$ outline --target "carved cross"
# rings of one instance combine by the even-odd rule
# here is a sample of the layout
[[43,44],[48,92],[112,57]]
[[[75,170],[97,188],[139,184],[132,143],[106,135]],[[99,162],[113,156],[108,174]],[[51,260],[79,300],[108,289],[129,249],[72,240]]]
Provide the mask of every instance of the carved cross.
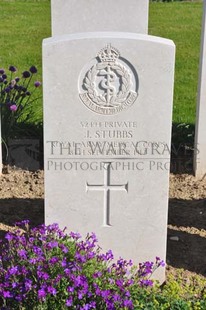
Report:
[[128,183],[127,183],[123,185],[110,184],[110,170],[111,162],[107,162],[109,163],[104,163],[104,180],[103,184],[98,185],[98,184],[91,185],[87,183],[86,184],[86,191],[88,192],[89,190],[96,191],[103,191],[104,193],[104,198],[103,217],[103,226],[108,227],[106,226],[111,226],[110,223],[110,191],[124,191],[128,192]]

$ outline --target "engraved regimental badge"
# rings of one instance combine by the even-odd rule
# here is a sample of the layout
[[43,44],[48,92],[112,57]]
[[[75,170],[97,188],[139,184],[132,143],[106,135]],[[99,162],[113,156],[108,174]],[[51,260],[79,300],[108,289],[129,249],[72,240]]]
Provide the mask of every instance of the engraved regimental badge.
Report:
[[97,114],[110,115],[116,114],[132,106],[138,96],[137,89],[138,78],[134,69],[129,62],[120,57],[120,54],[118,50],[110,45],[108,45],[103,49],[101,50],[93,61],[83,69],[80,75],[79,82],[80,97],[85,106]]

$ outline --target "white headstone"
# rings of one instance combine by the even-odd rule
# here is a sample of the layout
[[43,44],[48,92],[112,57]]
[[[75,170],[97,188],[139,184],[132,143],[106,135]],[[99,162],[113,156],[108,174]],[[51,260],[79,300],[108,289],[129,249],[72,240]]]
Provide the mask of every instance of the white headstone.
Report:
[[[147,260],[154,260],[156,255],[165,260],[166,253],[169,168],[170,158],[168,149],[171,137],[171,121],[172,109],[175,47],[172,41],[149,36],[125,33],[85,33],[44,40],[43,47],[44,94],[45,174],[45,203],[46,223],[58,222],[61,227],[67,226],[68,230],[78,231],[85,236],[89,232],[95,232],[104,250],[112,249],[116,258],[121,257],[132,259],[136,263]],[[164,270],[160,270],[159,279],[164,280]]]
[[65,34],[69,34],[81,32],[106,31],[112,31],[133,32],[146,34],[148,31],[148,20],[149,0],[106,0],[102,1],[98,0],[51,0],[52,14],[52,35],[55,36]]
[[202,29],[201,52],[200,59],[199,80],[199,84],[197,104],[196,120],[195,139],[194,165],[194,173],[197,178],[201,178],[206,175],[206,1],[204,1],[204,7],[202,25]]

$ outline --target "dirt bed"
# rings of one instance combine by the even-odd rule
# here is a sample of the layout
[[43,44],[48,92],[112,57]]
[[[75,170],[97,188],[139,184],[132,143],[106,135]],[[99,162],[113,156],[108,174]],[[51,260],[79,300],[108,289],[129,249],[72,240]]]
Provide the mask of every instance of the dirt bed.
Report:
[[[170,179],[170,196],[169,205],[168,228],[168,242],[167,255],[168,271],[173,273],[180,268],[184,268],[186,274],[194,272],[206,276],[206,179],[198,181],[191,175],[184,174],[178,175],[171,174]],[[44,188],[43,171],[30,172],[21,170],[10,169],[8,174],[3,174],[0,178],[0,236],[4,235],[6,231],[11,229],[14,222],[26,219],[30,220],[32,227],[43,223],[44,219]]]

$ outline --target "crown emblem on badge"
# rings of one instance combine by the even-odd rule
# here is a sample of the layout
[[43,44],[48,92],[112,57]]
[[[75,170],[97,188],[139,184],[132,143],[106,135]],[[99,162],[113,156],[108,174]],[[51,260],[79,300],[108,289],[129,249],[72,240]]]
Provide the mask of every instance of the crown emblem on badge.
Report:
[[113,63],[117,62],[116,61],[120,56],[120,55],[119,51],[115,48],[110,45],[112,44],[110,44],[108,45],[99,52],[97,56],[100,60],[102,62]]

